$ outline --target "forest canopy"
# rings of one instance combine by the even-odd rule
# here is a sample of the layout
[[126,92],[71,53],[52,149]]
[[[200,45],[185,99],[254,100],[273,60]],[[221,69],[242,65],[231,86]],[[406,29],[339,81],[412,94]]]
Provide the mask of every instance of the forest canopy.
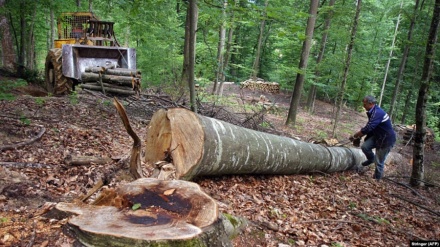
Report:
[[[256,76],[267,81],[278,82],[283,90],[293,90],[297,73],[306,73],[302,97],[304,101],[312,87],[316,87],[316,98],[332,102],[337,96],[341,82],[353,18],[356,11],[356,1],[336,1],[332,7],[327,0],[320,0],[307,68],[304,72],[298,70],[310,4],[309,1],[290,0],[254,1],[213,0],[197,2],[198,14],[196,53],[194,73],[196,82],[202,86],[219,79],[219,67],[223,66],[220,80],[238,83],[249,79],[253,72],[257,50],[261,41],[261,50],[258,57],[258,68]],[[119,45],[135,48],[137,53],[137,68],[142,71],[142,88],[155,87],[170,88],[179,83],[183,67],[187,1],[92,0],[42,0],[38,1],[24,0],[0,0],[0,25],[9,25],[9,34],[2,31],[1,68],[7,67],[7,58],[14,60],[15,68],[22,69],[25,76],[42,80],[47,52],[53,47],[57,17],[63,12],[90,11],[101,19],[115,22],[114,29]],[[404,0],[400,1],[388,0],[383,1],[363,0],[346,86],[343,98],[346,105],[362,110],[360,102],[365,95],[370,94],[380,99],[382,108],[388,111],[392,109],[391,114],[395,123],[414,124],[417,91],[420,86],[426,45],[435,1]],[[426,113],[428,126],[439,134],[440,124],[440,92],[437,54],[434,63]],[[322,60],[318,62],[324,36],[326,46]],[[220,39],[224,39],[224,49],[219,50]],[[325,30],[325,22],[330,19],[332,23]],[[401,69],[402,59],[406,55],[406,61]],[[7,44],[6,34],[12,43]],[[13,52],[6,50],[10,45]]]

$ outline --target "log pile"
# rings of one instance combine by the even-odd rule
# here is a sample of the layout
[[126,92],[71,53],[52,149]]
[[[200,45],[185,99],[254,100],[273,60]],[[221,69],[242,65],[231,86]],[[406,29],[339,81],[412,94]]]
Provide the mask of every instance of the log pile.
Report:
[[88,89],[96,91],[100,91],[104,93],[109,93],[127,95],[131,95],[140,94],[141,84],[141,72],[138,70],[120,68],[110,67],[88,67],[81,75],[81,80],[83,84],[79,85],[82,88]]
[[258,78],[255,80],[249,79],[245,81],[240,83],[241,88],[247,88],[253,90],[257,90],[265,92],[274,93],[279,93],[280,89],[280,85],[278,83],[274,82],[267,82],[260,78]]
[[[398,131],[399,133],[400,131],[404,141],[410,145],[414,145],[415,125],[411,125],[407,126],[399,125],[398,127],[397,125]],[[427,128],[426,129],[426,133],[425,148],[429,150],[432,149],[435,139],[434,133],[431,129]]]

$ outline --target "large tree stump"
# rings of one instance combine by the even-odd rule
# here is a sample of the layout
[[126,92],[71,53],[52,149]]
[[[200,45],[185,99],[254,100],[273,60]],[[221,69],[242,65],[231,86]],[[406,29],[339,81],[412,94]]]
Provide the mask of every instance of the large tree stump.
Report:
[[191,182],[179,180],[166,181],[149,178],[142,178],[121,186],[117,189],[104,192],[97,200],[95,205],[67,203],[60,203],[56,205],[56,209],[63,212],[76,215],[71,218],[66,225],[67,233],[75,238],[85,246],[131,246],[232,246],[219,216],[217,204],[213,199],[203,192],[197,184]]
[[336,172],[356,168],[366,159],[360,149],[341,147],[327,147],[320,145],[303,142],[289,138],[256,131],[237,126],[218,120],[198,115],[181,107],[167,110],[160,110],[154,114],[150,123],[145,142],[145,161],[149,166],[159,161],[168,161],[175,166],[175,178],[189,180],[197,176],[236,174],[297,174],[315,172]]

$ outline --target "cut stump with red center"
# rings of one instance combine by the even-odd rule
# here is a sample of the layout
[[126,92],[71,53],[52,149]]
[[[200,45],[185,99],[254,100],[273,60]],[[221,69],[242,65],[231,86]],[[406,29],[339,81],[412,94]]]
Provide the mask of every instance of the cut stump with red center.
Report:
[[86,246],[231,246],[231,245],[219,216],[218,207],[215,200],[202,191],[198,185],[192,182],[177,180],[168,181],[149,178],[143,178],[123,185],[116,189],[102,192],[96,201],[95,205],[67,203],[57,203],[56,209],[73,215],[66,225],[67,233]]

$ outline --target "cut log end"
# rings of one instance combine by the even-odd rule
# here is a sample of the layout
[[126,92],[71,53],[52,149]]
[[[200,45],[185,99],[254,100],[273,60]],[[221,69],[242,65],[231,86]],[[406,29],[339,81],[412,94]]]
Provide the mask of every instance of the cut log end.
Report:
[[149,178],[143,178],[128,184],[123,185],[111,193],[107,193],[107,198],[94,205],[63,203],[57,204],[56,209],[63,212],[76,215],[69,220],[66,227],[68,233],[82,243],[88,246],[153,246],[158,243],[182,243],[195,244],[199,246],[209,246],[208,242],[215,241],[223,243],[224,239],[213,240],[214,235],[218,234],[219,227],[223,227],[221,223],[216,202],[201,190],[197,184],[180,180],[166,181]]
[[202,156],[204,140],[204,133],[202,125],[197,115],[190,111],[176,107],[175,109],[161,110],[154,114],[150,123],[145,143],[145,149],[149,151],[145,153],[145,162],[151,166],[157,162],[162,161],[166,161],[172,163],[175,168],[176,178],[182,178],[192,170],[200,160]]

